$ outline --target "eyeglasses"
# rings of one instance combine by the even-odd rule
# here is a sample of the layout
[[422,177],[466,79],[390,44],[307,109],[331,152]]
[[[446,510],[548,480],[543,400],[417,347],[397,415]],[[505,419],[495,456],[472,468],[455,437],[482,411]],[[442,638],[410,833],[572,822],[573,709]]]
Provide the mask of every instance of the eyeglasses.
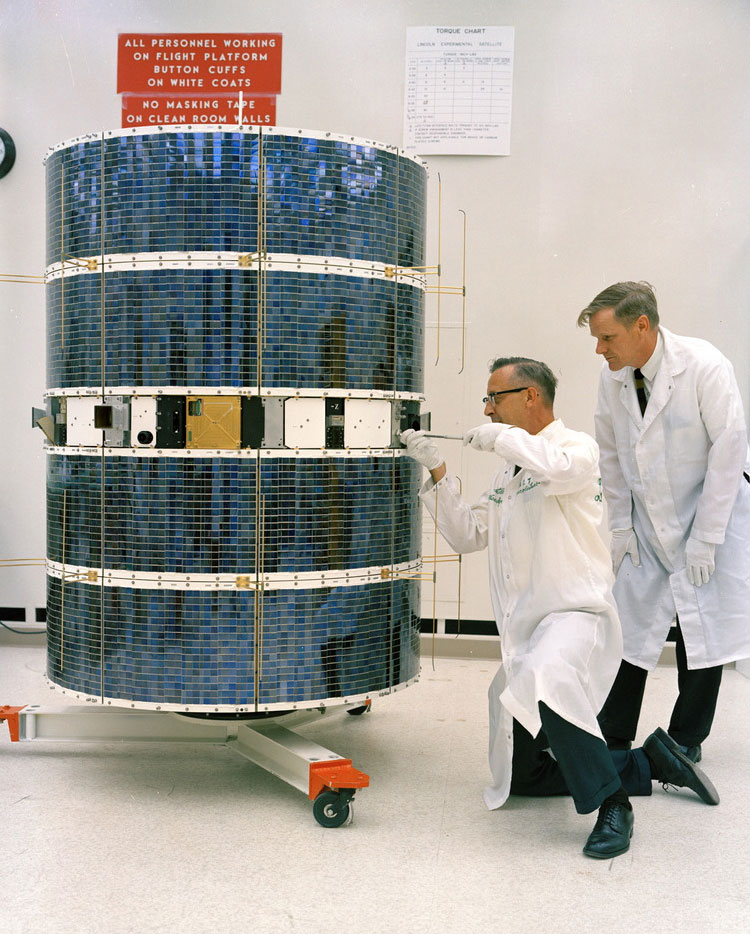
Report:
[[517,388],[500,391],[491,392],[483,398],[482,402],[486,405],[489,401],[494,406],[496,403],[496,398],[505,394],[512,393],[529,389],[530,387],[517,387]]

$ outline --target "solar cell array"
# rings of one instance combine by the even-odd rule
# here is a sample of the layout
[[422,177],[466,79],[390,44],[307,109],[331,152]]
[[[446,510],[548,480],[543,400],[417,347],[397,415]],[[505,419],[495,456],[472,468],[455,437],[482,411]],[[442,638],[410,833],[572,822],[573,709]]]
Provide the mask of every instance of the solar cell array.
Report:
[[[424,264],[425,169],[419,162],[389,146],[297,130],[174,128],[101,134],[57,146],[47,158],[48,256],[48,407],[55,420],[55,443],[48,445],[48,677],[61,688],[114,703],[196,710],[272,710],[370,696],[407,684],[418,674],[419,590],[419,468],[397,449],[399,405],[417,405],[423,390],[423,289],[414,270]],[[274,410],[298,399],[325,400],[324,444],[291,441],[291,423],[271,430]],[[352,437],[343,402],[351,398],[386,400],[393,425],[356,426],[363,441],[345,449],[343,439]],[[205,414],[218,399],[234,419],[215,423]],[[200,439],[200,418],[213,430],[210,450]],[[151,432],[135,416],[152,402]]]

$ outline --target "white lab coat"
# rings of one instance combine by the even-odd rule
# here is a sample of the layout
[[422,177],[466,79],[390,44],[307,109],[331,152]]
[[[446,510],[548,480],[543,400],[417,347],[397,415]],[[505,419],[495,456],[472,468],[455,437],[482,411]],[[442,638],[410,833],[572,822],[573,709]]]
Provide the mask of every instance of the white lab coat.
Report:
[[[460,554],[488,548],[491,599],[501,641],[502,664],[490,687],[490,765],[494,785],[484,791],[488,808],[500,807],[509,795],[512,759],[512,721],[514,717],[534,736],[541,727],[538,704],[541,700],[569,722],[597,736],[602,736],[596,718],[612,684],[620,662],[622,643],[611,587],[612,575],[609,554],[597,530],[603,513],[597,446],[590,436],[569,430],[557,419],[536,435],[508,425],[496,446],[502,458],[491,455],[496,470],[491,487],[473,506],[460,499],[457,480],[448,475],[435,485],[430,478],[419,493],[447,542]],[[523,468],[514,476],[514,464]]]
[[[741,400],[731,363],[707,341],[675,335],[661,327],[665,353],[654,380],[644,417],[640,414],[630,366],[614,372],[603,365],[596,416],[596,435],[600,448],[601,470],[611,529],[635,527],[642,567],[635,568],[627,555],[618,572],[614,591],[624,635],[624,658],[633,665],[653,670],[677,612],[690,669],[714,666],[750,656],[750,486],[742,475],[750,472],[747,437]],[[716,543],[716,570],[707,584],[697,588],[689,583],[685,566],[685,547],[692,530],[704,541]]]

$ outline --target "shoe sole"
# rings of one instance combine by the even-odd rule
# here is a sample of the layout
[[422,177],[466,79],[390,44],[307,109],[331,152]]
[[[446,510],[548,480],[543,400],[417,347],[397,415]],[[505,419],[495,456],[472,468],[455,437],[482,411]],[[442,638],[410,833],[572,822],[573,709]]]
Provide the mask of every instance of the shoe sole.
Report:
[[661,728],[656,728],[653,735],[663,746],[691,770],[702,785],[705,791],[705,795],[696,789],[692,789],[706,804],[717,805],[721,802],[719,795],[709,778],[705,774],[696,764],[683,753],[679,745]]
[[585,846],[582,850],[583,854],[590,858],[601,859],[608,859],[615,858],[627,852],[630,847],[630,841],[633,835],[633,831],[631,830],[630,836],[626,845],[622,848],[614,852],[605,853],[593,851],[589,851]]

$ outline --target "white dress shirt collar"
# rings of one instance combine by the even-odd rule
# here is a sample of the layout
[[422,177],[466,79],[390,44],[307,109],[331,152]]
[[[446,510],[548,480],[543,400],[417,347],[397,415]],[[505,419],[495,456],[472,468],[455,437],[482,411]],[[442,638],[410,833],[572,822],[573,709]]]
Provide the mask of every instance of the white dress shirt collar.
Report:
[[664,342],[660,329],[657,335],[657,341],[653,353],[646,363],[640,368],[644,378],[650,386],[652,385],[664,356]]

